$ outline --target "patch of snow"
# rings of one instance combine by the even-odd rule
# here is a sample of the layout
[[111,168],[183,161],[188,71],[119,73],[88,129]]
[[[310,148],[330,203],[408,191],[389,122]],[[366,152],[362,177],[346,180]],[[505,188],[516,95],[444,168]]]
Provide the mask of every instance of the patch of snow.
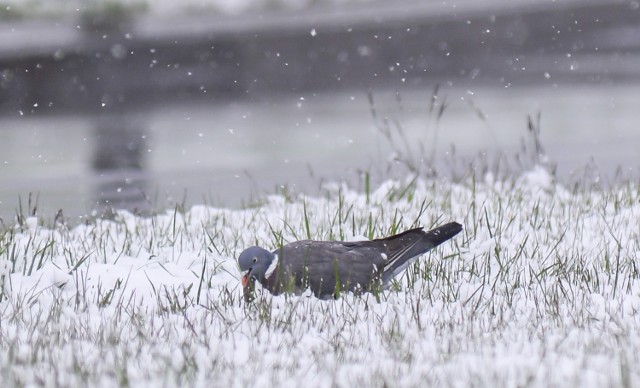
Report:
[[552,190],[554,183],[554,178],[552,174],[544,167],[537,164],[533,169],[523,174],[520,179],[523,184],[533,189]]

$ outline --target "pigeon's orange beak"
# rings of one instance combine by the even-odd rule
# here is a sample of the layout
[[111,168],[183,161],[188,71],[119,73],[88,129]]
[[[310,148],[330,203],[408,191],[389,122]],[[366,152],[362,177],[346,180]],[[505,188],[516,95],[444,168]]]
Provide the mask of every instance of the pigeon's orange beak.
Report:
[[243,288],[247,289],[246,288],[249,286],[250,280],[250,276],[252,271],[251,267],[242,277],[241,281]]
[[253,285],[251,277],[251,269],[248,271],[242,276],[241,281],[243,289],[243,294],[245,302],[250,303],[253,299]]
[[242,277],[241,281],[243,288],[245,288],[247,287],[249,282],[249,278],[248,274],[244,274]]

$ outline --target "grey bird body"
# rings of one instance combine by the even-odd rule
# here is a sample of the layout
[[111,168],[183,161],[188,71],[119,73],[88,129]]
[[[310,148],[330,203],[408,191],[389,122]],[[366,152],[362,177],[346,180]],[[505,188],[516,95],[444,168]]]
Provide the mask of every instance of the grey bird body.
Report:
[[391,280],[421,255],[459,233],[463,227],[459,224],[452,222],[426,232],[421,228],[412,229],[399,234],[375,240],[350,242],[338,241],[320,241],[304,240],[291,243],[271,252],[258,247],[252,247],[242,252],[238,259],[241,270],[246,271],[243,282],[246,297],[254,286],[253,282],[257,280],[265,288],[275,295],[285,292],[299,292],[309,289],[319,298],[337,297],[342,291],[363,292],[371,292],[388,286]]

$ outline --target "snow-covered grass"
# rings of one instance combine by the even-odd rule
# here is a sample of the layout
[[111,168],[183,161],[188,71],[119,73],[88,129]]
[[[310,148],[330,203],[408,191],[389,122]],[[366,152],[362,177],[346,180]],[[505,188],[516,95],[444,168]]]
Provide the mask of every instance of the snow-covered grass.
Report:
[[[336,386],[634,386],[640,378],[640,187],[633,182],[606,189],[561,186],[539,166],[517,178],[497,181],[490,173],[480,182],[472,178],[455,184],[441,177],[389,182],[370,192],[358,193],[340,185],[328,187],[322,198],[273,196],[258,207],[236,210],[197,206],[185,212],[177,209],[145,219],[119,211],[112,220],[99,220],[70,228],[60,223],[45,227],[33,216],[3,230],[0,236],[0,374],[3,386]],[[263,292],[250,305],[243,302],[235,256],[252,243],[274,249],[278,244],[303,238],[336,239],[383,236],[417,224],[429,227],[452,220],[463,223],[465,231],[419,260],[381,297],[345,295],[340,300],[322,301],[309,295],[275,297]]]

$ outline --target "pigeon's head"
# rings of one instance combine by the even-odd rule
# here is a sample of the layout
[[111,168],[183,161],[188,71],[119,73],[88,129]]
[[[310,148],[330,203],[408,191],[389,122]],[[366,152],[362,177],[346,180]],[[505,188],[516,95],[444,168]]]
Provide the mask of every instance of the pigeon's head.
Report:
[[244,250],[238,258],[238,261],[241,271],[245,272],[242,279],[242,285],[246,288],[250,280],[256,279],[261,282],[265,280],[267,272],[274,260],[274,254],[262,248],[254,246]]

